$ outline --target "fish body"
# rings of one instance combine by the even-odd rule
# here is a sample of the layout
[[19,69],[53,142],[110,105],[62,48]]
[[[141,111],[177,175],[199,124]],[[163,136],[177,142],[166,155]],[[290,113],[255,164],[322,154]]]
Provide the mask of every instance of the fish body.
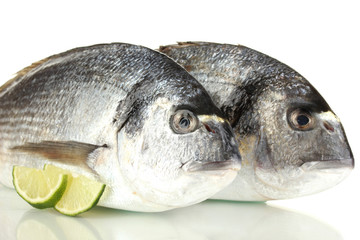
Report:
[[213,197],[220,199],[251,201],[264,201],[272,199],[287,199],[312,194],[329,188],[339,183],[350,173],[354,166],[354,159],[344,131],[340,121],[320,94],[307,80],[293,69],[273,58],[247,47],[223,44],[200,42],[186,42],[175,45],[164,46],[159,49],[179,63],[205,87],[218,107],[225,113],[233,128],[239,143],[239,149],[242,156],[242,167],[233,183]]
[[106,189],[98,204],[103,206],[138,211],[161,211],[193,204],[202,201],[221,189],[233,180],[240,165],[240,157],[232,129],[220,111],[214,104],[206,91],[194,78],[168,57],[162,54],[144,47],[121,43],[112,43],[79,48],[49,57],[19,72],[18,75],[0,88],[0,183],[12,188],[12,169],[14,165],[42,168],[44,164],[52,164],[106,183]]

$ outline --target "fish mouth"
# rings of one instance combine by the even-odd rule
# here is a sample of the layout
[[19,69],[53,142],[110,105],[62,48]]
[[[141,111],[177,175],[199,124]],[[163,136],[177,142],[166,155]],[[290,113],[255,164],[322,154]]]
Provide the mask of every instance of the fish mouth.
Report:
[[[194,158],[186,161],[181,164],[180,168],[187,172],[215,172],[219,171],[223,172],[228,170],[239,171],[241,167],[241,156],[238,149],[238,145],[235,138],[235,135],[230,125],[227,120],[217,115],[199,115],[198,117],[203,126],[203,130],[208,138],[215,142],[220,143],[221,146],[218,148],[210,147],[210,154],[206,154],[205,156],[201,157]],[[208,148],[209,147],[205,143],[205,147]]]
[[241,167],[241,165],[239,159],[235,158],[223,161],[204,162],[198,161],[189,161],[184,163],[181,167],[184,171],[189,172],[210,171],[224,171],[228,170],[239,171]]
[[264,200],[287,199],[299,197],[308,195],[320,192],[330,188],[338,184],[351,174],[354,164],[354,160],[351,158],[344,159],[318,160],[306,161],[299,166],[294,168],[282,171],[278,170],[269,172],[265,169],[257,168],[255,173],[256,181],[255,185],[256,191]]
[[353,169],[354,167],[354,159],[352,158],[348,158],[346,159],[341,159],[323,160],[319,160],[307,161],[300,165],[300,168],[304,171],[331,171],[340,170],[346,168]]

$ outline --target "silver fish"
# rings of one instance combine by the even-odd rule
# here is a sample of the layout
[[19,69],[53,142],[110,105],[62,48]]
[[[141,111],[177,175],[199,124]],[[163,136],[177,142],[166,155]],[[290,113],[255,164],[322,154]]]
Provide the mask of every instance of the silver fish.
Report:
[[160,51],[168,55],[180,64],[204,86],[220,109],[226,114],[235,132],[242,158],[242,167],[235,181],[228,187],[214,196],[214,198],[234,200],[257,201],[292,198],[316,193],[332,187],[340,182],[350,173],[354,166],[354,159],[343,128],[339,119],[313,86],[301,75],[286,65],[266,55],[246,47],[226,44],[187,42],[161,47]]
[[12,178],[11,174],[13,165],[21,165],[40,168],[47,162],[106,183],[106,189],[98,204],[109,207],[139,211],[159,211],[186,206],[202,201],[228,185],[235,178],[240,166],[240,156],[231,126],[200,84],[181,67],[165,55],[144,47],[118,43],[113,43],[74,49],[45,59],[19,72],[17,76],[0,88],[0,182],[12,188]]

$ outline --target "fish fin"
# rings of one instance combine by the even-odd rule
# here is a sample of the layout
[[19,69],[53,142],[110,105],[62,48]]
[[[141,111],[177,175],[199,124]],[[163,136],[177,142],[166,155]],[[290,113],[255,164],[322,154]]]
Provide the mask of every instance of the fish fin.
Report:
[[19,78],[25,75],[32,70],[36,68],[49,60],[50,58],[48,57],[33,63],[31,65],[24,68],[16,73],[16,77],[14,78]]
[[17,82],[18,79],[25,75],[32,70],[36,68],[45,62],[46,62],[50,59],[48,58],[46,58],[34,63],[33,63],[29,66],[17,72],[14,77],[6,82],[1,86],[0,87],[0,92],[1,92]]
[[43,141],[38,143],[27,143],[20,146],[16,146],[11,149],[14,151],[18,151],[36,155],[40,156],[48,160],[58,162],[63,164],[81,167],[85,167],[85,169],[90,170],[92,174],[94,174],[93,167],[96,161],[96,156],[93,155],[97,149],[103,148],[107,148],[107,144],[102,146],[84,143],[73,141]]
[[186,42],[177,42],[177,44],[168,45],[164,46],[160,46],[159,49],[156,49],[159,51],[166,54],[167,53],[173,49],[181,48],[191,46],[198,46],[204,44],[206,44],[206,42],[198,42],[188,41]]

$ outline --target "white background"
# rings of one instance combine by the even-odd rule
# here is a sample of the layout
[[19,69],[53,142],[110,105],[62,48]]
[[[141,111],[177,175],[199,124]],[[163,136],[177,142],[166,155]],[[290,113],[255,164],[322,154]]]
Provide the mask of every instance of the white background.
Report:
[[[245,45],[267,54],[291,66],[308,79],[319,91],[342,121],[355,157],[355,163],[359,155],[359,119],[359,101],[360,91],[358,86],[360,65],[360,7],[357,1],[344,0],[340,1],[229,1],[225,0],[209,1],[182,0],[176,1],[139,1],[133,0],[128,2],[116,1],[13,1],[0,2],[0,78],[1,84],[10,78],[18,71],[36,61],[51,55],[76,47],[108,42],[124,42],[143,45],[152,48],[181,41],[207,41]],[[356,167],[351,176],[334,188],[319,194],[292,200],[275,201],[268,204],[294,210],[320,220],[341,234],[342,239],[360,239],[360,170]],[[293,237],[287,239],[300,239],[295,230]],[[280,231],[277,239],[284,239]]]

